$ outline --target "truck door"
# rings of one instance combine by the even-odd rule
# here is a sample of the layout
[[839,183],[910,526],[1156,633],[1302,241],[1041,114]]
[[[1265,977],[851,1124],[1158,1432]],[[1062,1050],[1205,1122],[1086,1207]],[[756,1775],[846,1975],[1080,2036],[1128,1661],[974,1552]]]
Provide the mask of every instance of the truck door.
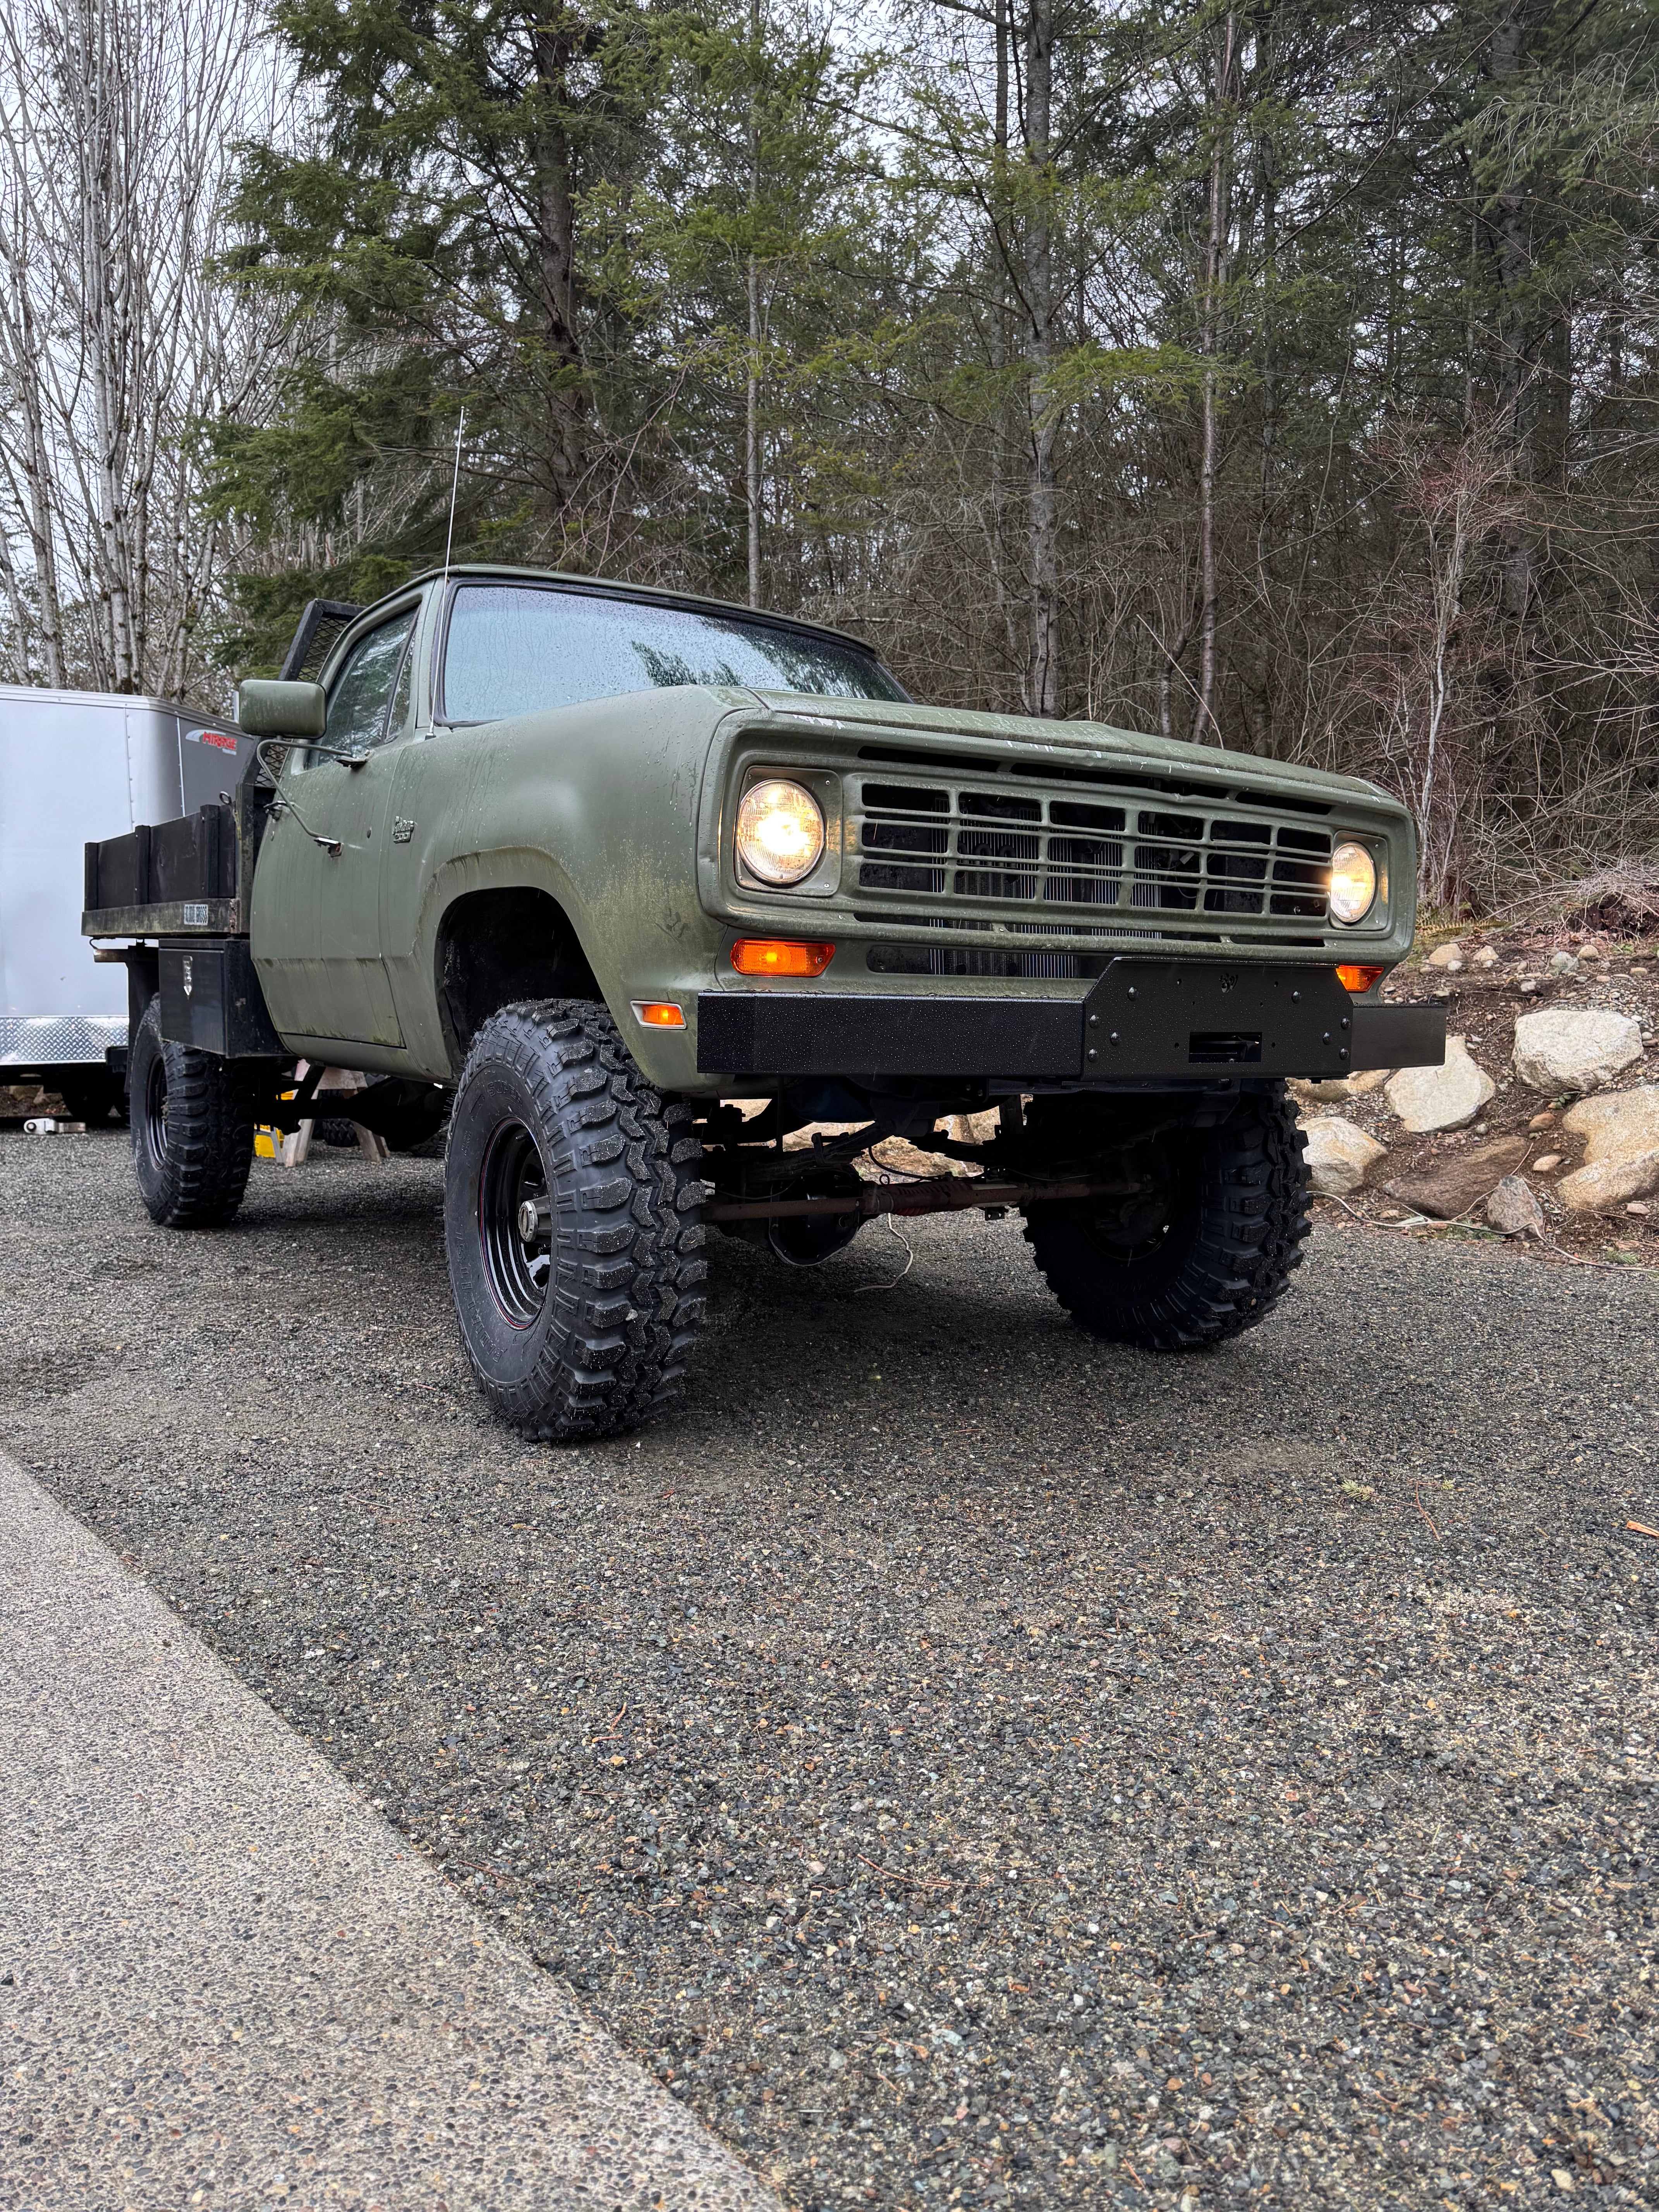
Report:
[[357,640],[330,683],[327,726],[322,744],[368,754],[356,768],[299,744],[283,763],[279,788],[287,804],[267,827],[254,875],[252,931],[255,963],[275,1025],[284,1038],[341,1041],[396,1049],[403,1042],[382,955],[379,913],[381,855],[391,836],[397,740],[408,732],[417,601],[412,601]]

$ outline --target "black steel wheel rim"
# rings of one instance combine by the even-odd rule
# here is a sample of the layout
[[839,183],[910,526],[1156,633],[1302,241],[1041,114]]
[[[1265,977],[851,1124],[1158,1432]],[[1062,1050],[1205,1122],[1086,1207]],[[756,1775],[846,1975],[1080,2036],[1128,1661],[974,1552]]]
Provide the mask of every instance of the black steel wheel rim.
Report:
[[165,1166],[167,1158],[167,1085],[164,1056],[158,1053],[151,1064],[147,1079],[144,1107],[145,1140],[152,1158],[158,1166]]
[[552,1237],[550,1190],[535,1134],[521,1121],[508,1119],[497,1126],[486,1146],[479,1180],[478,1226],[484,1269],[498,1307],[510,1325],[521,1328],[532,1328],[544,1311],[551,1275]]

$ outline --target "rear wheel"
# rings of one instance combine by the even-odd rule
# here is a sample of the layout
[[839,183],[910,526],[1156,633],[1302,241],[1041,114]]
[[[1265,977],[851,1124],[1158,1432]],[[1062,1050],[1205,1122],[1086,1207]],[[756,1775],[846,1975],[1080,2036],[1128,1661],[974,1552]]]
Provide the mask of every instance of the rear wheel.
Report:
[[428,1087],[424,1096],[416,1097],[380,1126],[392,1152],[400,1153],[415,1152],[442,1133],[449,1114],[449,1100],[447,1093]]
[[160,1035],[160,998],[152,998],[131,1042],[129,1071],[131,1135],[137,1181],[147,1209],[157,1224],[174,1228],[222,1227],[234,1217],[244,1194],[253,1153],[253,1116],[251,1089],[231,1061],[166,1041]]
[[[1025,1234],[1048,1286],[1082,1328],[1102,1338],[1161,1351],[1194,1350],[1236,1334],[1261,1321],[1283,1292],[1310,1229],[1302,1133],[1281,1086],[1268,1094],[1249,1094],[1215,1127],[1176,1125],[1100,1158],[1127,1167],[1123,1196],[1025,1206]],[[1034,1100],[1026,1133],[1039,1149],[1076,1154],[1079,1117],[1094,1102],[1064,1098]]]
[[357,1093],[323,1093],[331,1104],[347,1104],[354,1113],[315,1120],[313,1135],[323,1143],[340,1149],[356,1149],[358,1128],[362,1125],[383,1136],[392,1152],[411,1152],[431,1142],[444,1128],[449,1113],[448,1094],[434,1085],[397,1079],[380,1079]]
[[658,1093],[636,1069],[605,1007],[587,1001],[555,1000],[510,1006],[492,1016],[474,1038],[454,1100],[446,1162],[446,1236],[451,1279],[464,1345],[486,1398],[501,1418],[540,1440],[568,1443],[623,1432],[673,1402],[704,1307],[700,1149],[689,1106]]

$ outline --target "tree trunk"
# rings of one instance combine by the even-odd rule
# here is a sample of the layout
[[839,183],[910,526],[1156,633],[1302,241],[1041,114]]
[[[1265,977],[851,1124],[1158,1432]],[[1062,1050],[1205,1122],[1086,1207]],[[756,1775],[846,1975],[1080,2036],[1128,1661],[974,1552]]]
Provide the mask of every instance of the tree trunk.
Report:
[[76,112],[77,196],[82,215],[80,289],[84,372],[92,399],[93,452],[97,532],[95,599],[103,610],[104,634],[94,665],[103,688],[127,693],[137,689],[137,658],[131,587],[135,568],[129,538],[128,441],[137,424],[137,395],[132,387],[131,270],[123,265],[122,246],[142,216],[129,199],[118,108],[124,92],[124,56],[112,39],[115,20],[85,0],[76,0],[65,60]]
[[[1262,0],[1253,18],[1253,68],[1249,100],[1254,149],[1254,185],[1260,220],[1261,281],[1258,335],[1261,394],[1259,480],[1255,554],[1258,610],[1265,617],[1273,602],[1272,561],[1279,407],[1278,349],[1279,179],[1277,150],[1273,136],[1279,111],[1276,93],[1272,0]],[[1254,682],[1244,702],[1252,750],[1260,756],[1272,750],[1275,687],[1271,625],[1261,619],[1255,624]]]
[[201,675],[190,650],[204,599],[225,564],[215,556],[225,526],[203,513],[201,425],[236,417],[289,335],[278,319],[243,308],[209,274],[226,240],[224,179],[231,148],[256,125],[247,63],[262,27],[248,0],[195,0],[190,10],[168,10],[155,0],[16,0],[0,14],[0,173],[6,180],[0,204],[0,377],[10,400],[0,420],[0,526],[27,547],[27,575],[10,564],[21,631],[9,672],[54,684],[172,695]]
[[[62,688],[67,682],[57,551],[57,520],[53,479],[38,378],[24,374],[15,380],[15,402],[23,417],[21,461],[23,480],[20,503],[26,521],[34,574],[35,618],[39,628],[46,679],[52,688]],[[27,285],[20,281],[15,283],[17,364],[38,361],[39,338]],[[22,264],[13,256],[14,270]]]
[[758,274],[756,256],[751,252],[748,258],[747,275],[748,335],[749,343],[745,402],[745,496],[746,500],[748,605],[757,609],[761,604],[762,453],[758,417],[759,381],[758,365],[761,334]]
[[[1498,381],[1500,427],[1518,478],[1531,478],[1531,343],[1526,294],[1530,263],[1526,231],[1526,191],[1511,176],[1496,198],[1492,219],[1498,287]],[[1506,105],[1516,95],[1522,67],[1522,33],[1519,9],[1512,5],[1499,16],[1492,34],[1488,57],[1491,76]],[[1532,599],[1532,550],[1524,526],[1512,529],[1503,562],[1503,601],[1504,612],[1518,623],[1525,622]]]
[[[746,270],[748,341],[745,401],[745,495],[746,504],[748,605],[757,609],[761,604],[762,448],[759,423],[760,353],[762,331],[758,263],[751,243]],[[757,219],[760,194],[759,134],[755,92],[751,85],[749,122],[749,209],[751,226]],[[750,0],[750,70],[758,73],[762,61],[762,0]]]
[[1197,742],[1222,742],[1215,707],[1220,606],[1216,513],[1219,447],[1216,357],[1219,336],[1220,291],[1226,270],[1226,239],[1230,207],[1230,161],[1231,127],[1228,109],[1236,39],[1236,20],[1231,11],[1224,19],[1216,80],[1208,189],[1200,346],[1206,363],[1202,383],[1200,520],[1201,587],[1199,693],[1192,735]]
[[994,0],[994,65],[991,206],[993,274],[988,347],[996,396],[993,426],[988,525],[988,543],[993,589],[1002,626],[1002,645],[1008,676],[1019,668],[1023,656],[1018,591],[1012,575],[1018,556],[1011,554],[1009,503],[1017,432],[1012,422],[1007,382],[1011,349],[1010,259],[1014,248],[1008,194],[1011,56],[1010,0]]
[[[1278,391],[1276,349],[1279,205],[1277,161],[1271,141],[1258,129],[1255,137],[1255,183],[1261,213],[1262,276],[1260,338],[1261,400],[1260,466],[1261,528],[1265,532],[1271,495],[1274,443],[1278,428]],[[1258,98],[1273,111],[1275,106],[1269,43],[1272,10],[1263,6],[1255,17],[1255,78]]]
[[1559,495],[1568,489],[1571,436],[1571,404],[1573,369],[1571,310],[1553,315],[1538,343],[1538,379],[1532,444],[1533,478],[1540,489]]
[[1028,520],[1030,626],[1024,693],[1025,709],[1035,715],[1053,716],[1059,713],[1060,690],[1056,481],[1054,456],[1058,424],[1047,377],[1054,350],[1051,147],[1053,77],[1053,0],[1030,0],[1026,42],[1026,153],[1028,205],[1024,257],[1028,313],[1026,352],[1029,428]]
[[538,182],[538,266],[549,435],[544,473],[559,520],[570,528],[583,480],[585,453],[582,361],[576,325],[575,292],[575,213],[572,152],[565,119],[574,40],[562,22],[537,30],[533,42],[542,111],[535,142]]

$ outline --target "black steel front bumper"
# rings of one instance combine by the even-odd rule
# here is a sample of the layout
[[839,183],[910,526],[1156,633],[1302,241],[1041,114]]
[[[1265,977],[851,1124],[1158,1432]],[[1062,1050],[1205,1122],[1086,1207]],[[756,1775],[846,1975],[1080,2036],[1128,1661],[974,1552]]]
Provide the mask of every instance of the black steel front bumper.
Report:
[[1290,968],[1115,959],[1083,999],[855,994],[804,989],[702,993],[697,1000],[697,1068],[710,1074],[972,1078],[1086,1084],[1241,1076],[1335,1079],[1364,1070],[1441,1064],[1444,1055],[1444,1012],[1437,1006],[1391,1006],[1351,996],[1330,968]]

